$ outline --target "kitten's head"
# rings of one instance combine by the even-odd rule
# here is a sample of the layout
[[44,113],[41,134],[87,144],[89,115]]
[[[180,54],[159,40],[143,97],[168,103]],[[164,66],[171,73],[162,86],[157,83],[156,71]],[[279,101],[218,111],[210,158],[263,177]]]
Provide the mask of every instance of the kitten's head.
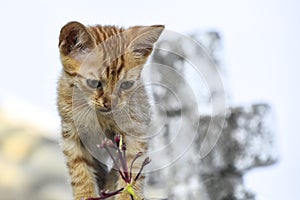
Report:
[[138,82],[142,68],[152,51],[154,43],[156,42],[164,28],[162,25],[148,26],[137,26],[126,29],[113,26],[91,26],[87,27],[77,22],[70,22],[61,29],[59,40],[60,53],[64,71],[70,80],[72,80],[72,87],[79,89],[83,92],[89,105],[104,113],[112,111],[111,109],[119,106],[126,101],[126,97],[138,86]]

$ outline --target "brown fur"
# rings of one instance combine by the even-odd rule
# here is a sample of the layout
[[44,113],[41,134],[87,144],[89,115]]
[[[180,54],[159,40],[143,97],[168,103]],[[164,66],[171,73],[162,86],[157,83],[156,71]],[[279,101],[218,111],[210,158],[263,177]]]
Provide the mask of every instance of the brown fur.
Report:
[[[70,22],[61,29],[59,40],[59,47],[63,68],[58,85],[58,105],[62,127],[62,146],[70,176],[75,200],[82,200],[82,198],[95,197],[99,196],[99,191],[104,189],[114,190],[124,186],[124,182],[120,178],[114,169],[108,171],[107,167],[93,156],[85,145],[95,135],[103,133],[99,138],[113,138],[116,133],[123,135],[127,148],[129,164],[137,152],[147,150],[147,141],[138,138],[146,135],[145,128],[150,120],[149,111],[150,107],[147,98],[146,92],[140,79],[140,75],[142,68],[152,51],[153,45],[157,40],[165,26],[137,26],[126,29],[113,26],[91,26],[87,27],[77,22]],[[134,185],[138,195],[143,198],[143,177]],[[101,81],[102,87],[92,88],[87,85],[87,79]],[[131,81],[135,84],[130,89],[122,89],[121,84],[127,80]],[[126,193],[115,198],[120,200],[131,199]],[[141,167],[137,163],[136,168]],[[81,140],[88,137],[86,141]]]

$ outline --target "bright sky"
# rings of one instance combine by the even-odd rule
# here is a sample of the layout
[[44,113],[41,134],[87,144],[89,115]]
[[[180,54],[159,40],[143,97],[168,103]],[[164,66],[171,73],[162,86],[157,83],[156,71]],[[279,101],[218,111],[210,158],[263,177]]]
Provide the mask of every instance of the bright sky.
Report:
[[224,39],[225,61],[228,70],[234,102],[239,103],[248,103],[262,101],[269,101],[275,108],[277,123],[273,125],[278,127],[278,137],[279,149],[282,157],[279,165],[270,168],[256,170],[247,177],[247,184],[258,193],[261,199],[280,200],[284,199],[295,200],[300,199],[299,185],[300,175],[299,137],[298,129],[300,106],[299,86],[300,62],[300,3],[296,0],[255,0],[243,1],[239,0],[215,1],[192,0],[178,1],[161,1],[157,0],[147,1],[89,1],[60,1],[56,0],[42,1],[34,0],[22,1],[12,0],[1,2],[0,12],[1,36],[1,47],[0,103],[9,97],[15,97],[36,106],[44,108],[52,115],[56,115],[55,98],[56,82],[60,67],[57,44],[60,27],[69,21],[77,20],[85,24],[115,24],[128,26],[132,25],[165,24],[168,29],[182,33],[205,28],[220,30]]

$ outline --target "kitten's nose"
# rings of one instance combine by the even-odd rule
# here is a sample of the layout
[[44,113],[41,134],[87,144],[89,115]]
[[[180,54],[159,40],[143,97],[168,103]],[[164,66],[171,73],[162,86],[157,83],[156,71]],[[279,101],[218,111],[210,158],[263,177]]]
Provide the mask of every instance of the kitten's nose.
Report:
[[109,110],[111,109],[111,101],[106,99],[105,100],[103,103],[104,107]]

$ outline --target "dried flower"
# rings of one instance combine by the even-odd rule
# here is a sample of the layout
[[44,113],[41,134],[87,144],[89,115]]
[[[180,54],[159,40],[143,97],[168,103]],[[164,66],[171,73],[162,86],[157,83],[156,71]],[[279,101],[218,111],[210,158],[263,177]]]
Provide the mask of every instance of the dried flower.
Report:
[[[122,135],[116,135],[114,139],[114,142],[106,139],[102,144],[97,146],[98,148],[105,149],[111,158],[112,158],[114,165],[118,171],[120,175],[126,184],[126,186],[117,190],[112,192],[108,192],[104,190],[100,192],[101,197],[91,198],[86,199],[89,200],[99,200],[108,198],[125,192],[129,194],[132,200],[139,200],[139,198],[135,193],[133,186],[134,184],[138,179],[144,167],[150,163],[151,161],[149,157],[145,158],[139,171],[135,177],[133,179],[132,174],[133,166],[136,160],[142,156],[142,152],[138,152],[135,156],[130,165],[130,169],[128,170],[126,154],[126,145],[123,139]],[[116,155],[113,155],[112,149],[116,151]]]

